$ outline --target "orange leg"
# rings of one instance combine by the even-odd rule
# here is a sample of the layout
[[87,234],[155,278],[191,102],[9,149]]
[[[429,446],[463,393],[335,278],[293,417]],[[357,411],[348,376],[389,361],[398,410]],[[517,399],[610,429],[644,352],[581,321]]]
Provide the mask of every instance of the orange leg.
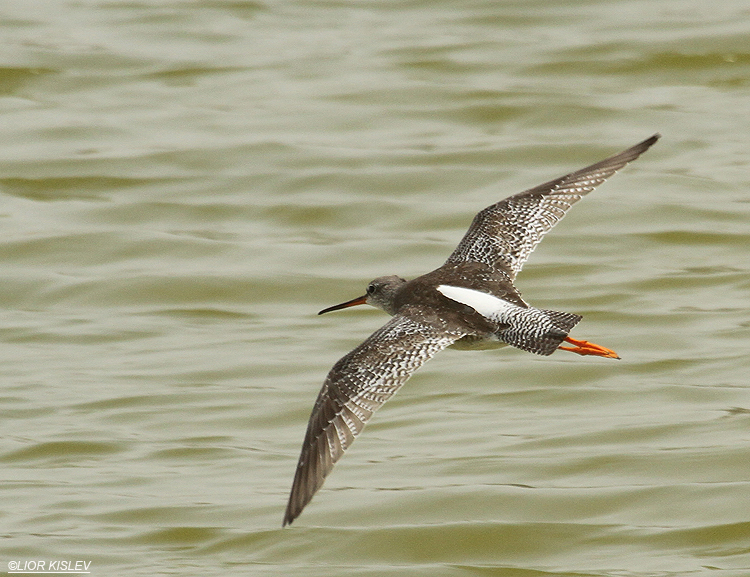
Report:
[[591,355],[600,356],[608,358],[621,359],[614,351],[587,341],[574,339],[566,336],[565,341],[574,345],[574,347],[569,347],[559,346],[559,350],[564,350],[576,353],[580,355]]

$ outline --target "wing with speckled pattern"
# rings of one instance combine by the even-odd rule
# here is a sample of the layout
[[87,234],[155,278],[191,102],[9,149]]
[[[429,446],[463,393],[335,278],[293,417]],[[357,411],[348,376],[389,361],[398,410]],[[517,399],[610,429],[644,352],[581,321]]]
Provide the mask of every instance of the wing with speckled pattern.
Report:
[[658,133],[642,142],[620,153],[587,167],[505,199],[488,207],[477,214],[465,236],[448,259],[448,263],[471,261],[483,262],[497,269],[501,264],[511,270],[513,280],[543,236],[559,222],[571,206],[630,162],[636,159],[661,137]]
[[446,332],[445,327],[434,327],[409,316],[408,311],[394,317],[365,341],[337,362],[328,374],[312,411],[292,487],[284,519],[283,525],[291,524],[320,488],[333,467],[363,428],[374,412],[393,396],[415,371],[438,352],[449,346],[464,334],[459,332]]

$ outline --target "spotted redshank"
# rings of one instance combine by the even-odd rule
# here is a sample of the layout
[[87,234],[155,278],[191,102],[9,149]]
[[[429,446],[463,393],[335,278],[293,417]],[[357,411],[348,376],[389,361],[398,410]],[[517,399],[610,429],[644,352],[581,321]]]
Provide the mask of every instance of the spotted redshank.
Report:
[[489,348],[508,345],[540,355],[549,355],[559,349],[579,354],[618,359],[618,355],[608,348],[568,336],[569,331],[583,318],[576,314],[539,309],[526,304],[513,282],[537,244],[563,217],[571,206],[653,145],[661,135],[656,134],[637,145],[595,164],[509,197],[479,212],[458,246],[442,266],[411,281],[395,276],[378,277],[369,284],[365,295],[323,310],[319,314],[362,304],[373,305],[393,316],[387,323],[335,364],[327,376],[312,410],[283,522],[284,526],[293,522],[319,489],[334,466],[376,410],[395,394],[414,372],[437,353],[450,346],[461,348]]

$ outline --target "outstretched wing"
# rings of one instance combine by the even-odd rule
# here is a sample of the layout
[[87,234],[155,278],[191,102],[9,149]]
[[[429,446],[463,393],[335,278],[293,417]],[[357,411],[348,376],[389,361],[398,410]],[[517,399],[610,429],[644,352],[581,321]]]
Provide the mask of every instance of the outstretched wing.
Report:
[[284,518],[284,525],[292,523],[321,486],[333,467],[363,428],[374,412],[393,396],[415,371],[438,352],[464,335],[417,321],[406,313],[397,315],[360,345],[337,362],[329,373],[315,403],[308,425]]
[[571,206],[630,162],[636,159],[661,137],[658,133],[642,142],[622,152],[590,166],[507,198],[486,208],[477,214],[464,237],[449,258],[448,263],[478,261],[495,268],[499,266],[507,267],[514,278],[542,238],[561,220]]

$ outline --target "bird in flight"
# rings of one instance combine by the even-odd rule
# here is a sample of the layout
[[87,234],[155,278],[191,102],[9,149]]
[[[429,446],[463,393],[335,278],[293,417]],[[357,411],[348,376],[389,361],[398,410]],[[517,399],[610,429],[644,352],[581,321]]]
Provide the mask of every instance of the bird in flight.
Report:
[[513,283],[531,253],[542,239],[564,216],[571,206],[653,145],[661,136],[656,134],[627,150],[584,168],[502,200],[479,212],[463,238],[444,264],[433,271],[409,281],[397,276],[382,276],[369,283],[365,295],[322,310],[320,314],[367,303],[388,312],[392,318],[361,344],[338,361],[329,372],[315,402],[308,424],[283,522],[284,526],[292,523],[321,487],[326,477],[377,409],[393,396],[415,371],[440,351],[450,346],[457,348],[491,348],[508,345],[540,355],[549,355],[559,349],[580,354],[620,359],[615,352],[602,346],[570,337],[569,332],[581,319],[581,315],[535,308],[526,303]]

